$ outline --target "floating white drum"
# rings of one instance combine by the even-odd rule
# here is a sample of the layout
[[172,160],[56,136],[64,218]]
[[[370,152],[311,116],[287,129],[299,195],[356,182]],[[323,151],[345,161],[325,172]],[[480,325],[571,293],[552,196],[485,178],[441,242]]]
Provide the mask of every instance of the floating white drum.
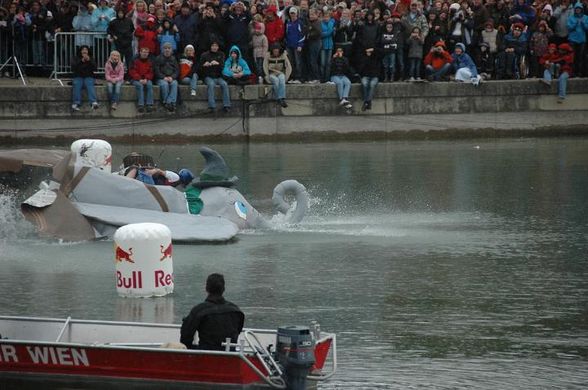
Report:
[[104,140],[90,139],[81,139],[72,143],[71,150],[76,156],[76,163],[80,164],[83,166],[95,167],[110,173],[112,164],[112,148],[110,144]]
[[163,296],[173,292],[174,286],[171,233],[167,226],[155,223],[138,223],[122,226],[115,232],[114,237],[116,288],[119,295],[125,297],[142,297]]

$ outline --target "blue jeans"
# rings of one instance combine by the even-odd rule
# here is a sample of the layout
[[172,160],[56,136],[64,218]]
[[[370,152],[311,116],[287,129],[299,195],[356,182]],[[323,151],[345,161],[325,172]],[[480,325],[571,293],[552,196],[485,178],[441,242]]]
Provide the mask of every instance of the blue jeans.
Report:
[[107,89],[109,100],[112,103],[118,103],[120,99],[121,88],[123,83],[122,81],[120,82],[113,83],[111,82],[107,82]]
[[294,80],[300,80],[302,76],[303,65],[302,52],[297,50],[297,48],[292,48],[288,47],[287,50],[288,56],[291,62],[293,68]]
[[437,70],[432,67],[434,66],[428,65],[427,64],[425,69],[426,73],[432,77],[434,81],[440,81],[441,78],[451,69],[451,65],[450,63],[446,63],[441,68]]
[[32,43],[33,65],[44,65],[45,63],[45,48],[46,42],[41,40],[33,40]]
[[[566,97],[567,87],[567,83],[569,76],[570,75],[566,72],[562,72],[559,76],[558,81],[558,95],[561,99]],[[552,65],[553,66],[549,69],[545,69],[544,74],[544,79],[550,81],[552,80],[552,73],[554,70],[554,66]]]
[[95,82],[94,78],[90,77],[86,77],[84,78],[80,77],[76,77],[72,79],[73,91],[73,104],[81,105],[82,90],[85,86],[88,96],[89,103],[97,103],[97,99],[96,94],[94,82]]
[[377,86],[379,80],[378,77],[369,77],[365,76],[361,78],[361,82],[363,91],[363,98],[364,102],[371,102],[373,98],[375,92],[376,84]]
[[215,85],[219,85],[222,91],[223,107],[229,107],[231,106],[229,90],[228,85],[224,79],[220,78],[216,78],[206,77],[204,81],[207,86],[208,100],[208,104],[209,108],[216,108],[215,95]]
[[351,82],[347,76],[343,75],[335,75],[331,76],[331,81],[335,83],[337,88],[337,92],[339,99],[346,99],[349,97],[349,93],[351,88]]
[[320,54],[320,70],[321,80],[322,82],[326,82],[330,77],[330,72],[332,53],[332,49],[321,49]]
[[389,80],[393,80],[394,78],[395,73],[397,56],[396,52],[393,52],[385,54],[383,60],[382,60],[384,68],[384,73],[385,77],[391,79]]
[[181,80],[181,84],[186,85],[190,85],[190,87],[192,90],[196,90],[198,78],[198,76],[195,72],[192,76],[193,77],[186,77]]
[[285,74],[281,73],[277,75],[269,75],[269,79],[272,84],[273,94],[274,92],[274,97],[279,100],[280,99],[285,99],[286,95]]
[[[138,80],[133,80],[132,82],[135,87],[137,95],[137,104],[141,107],[145,105],[145,103],[148,105],[153,105],[153,86],[151,80],[147,80],[145,85],[141,84]],[[146,91],[146,102],[145,99],[145,89]]]
[[420,71],[421,59],[419,58],[409,58],[409,77],[413,77],[418,78],[420,77]]
[[316,40],[308,43],[307,49],[308,61],[308,80],[318,80],[320,76],[319,73],[319,65],[318,67],[319,56],[321,49],[322,44],[320,40]]
[[159,79],[158,84],[160,88],[160,100],[162,104],[175,104],[177,99],[178,82],[175,79],[168,83],[167,81]]
[[256,58],[255,59],[255,63],[256,75],[259,77],[264,77],[263,64],[264,58],[262,57],[258,57]]

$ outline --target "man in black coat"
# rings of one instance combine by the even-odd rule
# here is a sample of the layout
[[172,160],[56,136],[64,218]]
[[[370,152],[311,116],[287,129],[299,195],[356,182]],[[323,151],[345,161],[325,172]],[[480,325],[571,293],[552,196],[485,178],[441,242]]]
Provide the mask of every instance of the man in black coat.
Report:
[[[232,343],[236,343],[239,335],[243,328],[244,322],[244,315],[238,307],[238,306],[224,299],[223,295],[225,287],[225,282],[222,274],[214,273],[208,276],[206,283],[206,292],[209,294],[206,300],[193,308],[188,316],[183,319],[181,330],[181,336],[180,341],[189,349],[223,350],[222,342],[225,342],[226,338],[230,338]],[[198,345],[193,345],[194,337],[197,330],[198,334]]]
[[180,40],[177,52],[181,54],[187,45],[196,45],[197,39],[197,33],[198,13],[192,13],[190,6],[186,1],[181,5],[180,14],[176,15],[174,19],[174,24],[178,29],[180,36]]
[[124,9],[118,8],[116,18],[111,21],[108,26],[107,31],[109,37],[109,41],[113,43],[115,47],[121,54],[124,58],[126,70],[129,70],[134,58],[132,45],[134,29],[134,25],[131,19],[126,17]]

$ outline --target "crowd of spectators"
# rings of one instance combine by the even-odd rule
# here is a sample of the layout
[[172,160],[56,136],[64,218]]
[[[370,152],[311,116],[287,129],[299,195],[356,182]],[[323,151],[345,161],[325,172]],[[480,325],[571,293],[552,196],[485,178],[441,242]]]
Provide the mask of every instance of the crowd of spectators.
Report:
[[[267,83],[272,85],[276,101],[286,108],[285,87],[286,83],[335,83],[342,106],[350,108],[348,93],[351,82],[362,82],[364,97],[363,109],[370,109],[374,89],[378,82],[411,81],[461,81],[476,84],[483,80],[535,77],[548,84],[554,78],[564,85],[559,97],[565,97],[565,82],[569,76],[588,76],[586,41],[588,29],[587,0],[572,3],[568,0],[477,0],[345,0],[252,0],[248,2],[229,0],[100,0],[96,2],[56,0],[0,0],[0,42],[4,58],[13,55],[41,68],[51,65],[55,33],[61,32],[96,32],[106,34],[114,54],[108,59],[109,67],[104,66],[112,106],[116,108],[121,82],[119,64],[123,68],[123,79],[135,85],[141,110],[154,104],[150,84],[157,83],[162,89],[161,103],[172,112],[175,108],[178,83],[188,84],[194,96],[199,81],[208,86],[208,107],[215,110],[214,87],[219,84],[223,92],[223,110],[231,110],[227,84]],[[82,47],[91,54],[93,42],[92,34],[78,34],[75,41],[78,52],[78,65],[89,59],[79,54]]]

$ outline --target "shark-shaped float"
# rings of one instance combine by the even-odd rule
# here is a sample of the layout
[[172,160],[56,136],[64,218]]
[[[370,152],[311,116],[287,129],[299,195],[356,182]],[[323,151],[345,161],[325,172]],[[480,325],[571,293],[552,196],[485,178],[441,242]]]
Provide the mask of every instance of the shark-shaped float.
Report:
[[[173,240],[177,242],[225,242],[233,239],[241,229],[267,228],[271,226],[269,220],[264,218],[235,187],[238,178],[229,176],[229,169],[223,157],[211,148],[203,147],[199,150],[205,160],[205,165],[200,175],[178,187],[166,185],[153,185],[122,175],[109,172],[112,155],[110,144],[101,140],[78,140],[72,146],[71,151],[61,150],[26,149],[0,151],[0,171],[13,175],[28,167],[46,167],[52,170],[51,179],[41,181],[37,192],[21,204],[21,209],[26,219],[34,223],[42,235],[69,241],[80,241],[112,237],[118,227],[132,223],[151,222],[162,223],[170,228]],[[277,211],[287,215],[287,222],[298,223],[303,219],[308,207],[308,195],[304,186],[295,180],[287,180],[278,184],[274,190],[272,200]],[[197,194],[200,206],[197,214],[190,213],[188,193]],[[295,204],[287,204],[286,196],[293,196]]]

